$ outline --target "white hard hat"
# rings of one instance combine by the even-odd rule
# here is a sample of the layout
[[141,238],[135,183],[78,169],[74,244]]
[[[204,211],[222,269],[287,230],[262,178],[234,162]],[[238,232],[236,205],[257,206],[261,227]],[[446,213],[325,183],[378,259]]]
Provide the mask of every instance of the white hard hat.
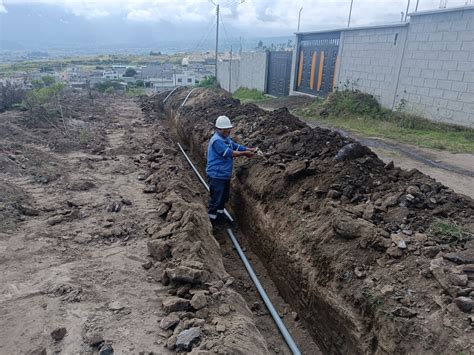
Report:
[[215,126],[219,129],[228,129],[233,127],[230,120],[227,116],[223,116],[223,115],[217,118]]

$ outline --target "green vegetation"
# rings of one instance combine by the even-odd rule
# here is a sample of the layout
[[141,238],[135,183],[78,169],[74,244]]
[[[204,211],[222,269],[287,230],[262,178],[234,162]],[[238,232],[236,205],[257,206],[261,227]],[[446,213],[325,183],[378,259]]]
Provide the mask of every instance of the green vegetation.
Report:
[[137,74],[136,70],[130,67],[128,67],[125,72],[123,76],[126,77],[133,77]]
[[217,81],[215,76],[205,76],[204,79],[199,82],[200,83],[195,86],[200,87],[204,87],[209,88],[213,87],[215,88],[219,87],[219,83]]
[[124,89],[124,84],[119,80],[109,80],[104,82],[96,84],[95,87],[98,91],[103,92],[108,94],[112,93],[116,91],[123,91]]
[[346,89],[341,91],[335,91],[325,100],[318,98],[309,106],[296,110],[296,114],[306,119],[313,120],[367,136],[386,138],[423,147],[447,150],[456,153],[474,153],[474,129],[434,122],[403,111],[406,102],[401,101],[397,111],[392,111],[381,107],[374,97],[353,89]]
[[65,83],[57,83],[53,76],[45,76],[40,80],[36,80],[32,82],[33,86],[33,90],[29,91],[26,98],[27,104],[30,108],[35,105],[44,105],[59,99],[58,96],[61,90],[65,87]]
[[256,102],[268,99],[263,92],[253,89],[244,88],[240,87],[233,95],[233,97],[240,100],[242,104],[243,103],[249,103]]
[[473,238],[474,236],[470,233],[460,228],[454,220],[448,220],[436,219],[434,223],[431,226],[431,233],[432,233],[440,237],[444,242],[449,243],[463,243]]

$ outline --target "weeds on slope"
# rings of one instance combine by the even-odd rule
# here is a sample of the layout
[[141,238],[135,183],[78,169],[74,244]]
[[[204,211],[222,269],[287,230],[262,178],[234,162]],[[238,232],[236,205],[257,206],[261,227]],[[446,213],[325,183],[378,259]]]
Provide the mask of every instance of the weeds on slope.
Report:
[[374,97],[356,90],[343,90],[334,92],[325,99],[317,98],[308,106],[295,110],[298,116],[364,135],[392,139],[404,143],[412,144],[422,147],[446,150],[455,153],[474,153],[474,129],[430,121],[416,115],[404,112],[406,102],[400,103],[395,112],[381,107]]

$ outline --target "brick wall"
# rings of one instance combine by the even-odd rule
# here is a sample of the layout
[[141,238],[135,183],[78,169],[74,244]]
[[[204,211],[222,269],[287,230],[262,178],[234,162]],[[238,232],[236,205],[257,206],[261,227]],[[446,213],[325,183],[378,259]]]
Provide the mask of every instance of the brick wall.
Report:
[[341,35],[340,65],[337,81],[340,85],[347,81],[363,91],[374,95],[383,106],[393,109],[400,108],[436,121],[474,127],[474,7],[465,7],[412,14],[409,24],[355,29],[346,29]]
[[243,53],[237,58],[233,60],[231,66],[229,61],[218,61],[218,81],[223,89],[229,91],[229,72],[232,71],[230,80],[231,84],[231,93],[235,92],[238,88],[243,87],[254,89],[265,92],[266,88],[267,55],[268,54],[260,52],[250,53]]
[[338,86],[343,87],[348,84],[375,96],[384,107],[392,107],[397,85],[397,79],[399,74],[403,51],[407,33],[407,24],[387,27],[369,28],[350,31],[345,31],[342,33],[340,54],[341,56],[338,80]]
[[409,27],[407,44],[400,74],[400,82],[395,101],[406,100],[407,109],[434,120],[474,127],[474,8],[467,10],[420,14],[411,17]]

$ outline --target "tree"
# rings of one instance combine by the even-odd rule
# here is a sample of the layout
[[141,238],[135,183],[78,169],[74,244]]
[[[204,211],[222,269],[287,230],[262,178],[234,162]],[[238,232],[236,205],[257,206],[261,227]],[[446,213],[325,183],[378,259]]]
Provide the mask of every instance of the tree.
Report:
[[127,77],[133,77],[137,74],[136,70],[130,67],[128,68],[127,68],[124,75],[122,76]]

